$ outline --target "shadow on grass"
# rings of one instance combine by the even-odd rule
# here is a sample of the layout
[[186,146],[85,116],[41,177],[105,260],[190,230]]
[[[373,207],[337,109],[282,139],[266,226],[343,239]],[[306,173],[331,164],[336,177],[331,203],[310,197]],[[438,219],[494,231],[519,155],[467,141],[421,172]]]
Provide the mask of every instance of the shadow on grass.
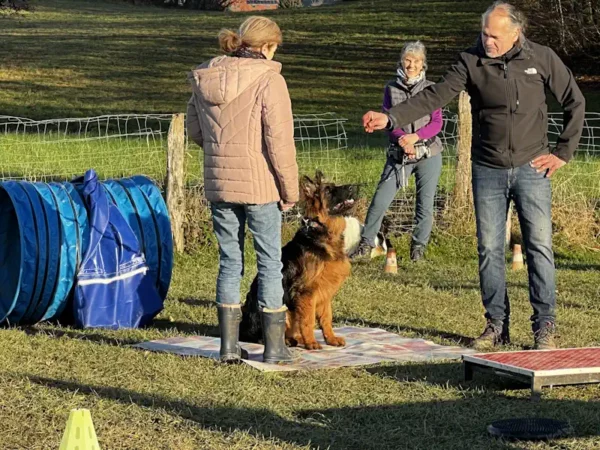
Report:
[[397,333],[407,332],[416,334],[420,337],[425,338],[436,337],[451,341],[457,345],[464,346],[469,346],[472,342],[474,338],[458,334],[430,328],[419,328],[406,325],[392,324],[385,324],[361,319],[343,318],[336,317],[335,320],[350,325],[355,325],[363,327],[378,328]]
[[142,341],[140,339],[122,338],[108,336],[100,333],[87,333],[75,330],[68,330],[45,328],[40,328],[33,326],[24,326],[20,329],[28,335],[32,336],[41,335],[47,336],[53,338],[68,338],[76,340],[90,341],[96,343],[117,346],[123,346],[136,344]]
[[181,333],[195,335],[202,335],[218,337],[219,335],[219,327],[215,325],[202,324],[172,321],[165,319],[155,319],[151,327],[160,330],[169,330],[174,329]]
[[[98,330],[98,332],[89,332],[73,329],[60,329],[32,326],[26,326],[16,327],[29,336],[41,335],[56,339],[67,338],[75,340],[88,341],[102,345],[108,345],[120,347],[137,344],[148,340],[142,337],[138,338],[128,338],[115,336],[116,330]],[[219,328],[215,325],[201,324],[177,321],[173,321],[166,319],[155,319],[151,325],[140,330],[157,330],[161,331],[174,330],[178,333],[186,335],[201,335],[219,337]]]
[[595,251],[594,253],[588,252],[584,254],[572,254],[566,251],[555,250],[555,265],[557,269],[580,271],[594,271],[600,270],[600,263],[598,263],[598,255]]
[[[237,28],[242,19],[234,15],[201,11],[182,11],[138,7],[106,1],[86,2],[71,1],[52,2],[46,9],[20,20],[3,19],[3,31],[10,37],[0,52],[11,71],[17,70],[19,80],[8,85],[0,110],[4,113],[36,118],[63,117],[115,112],[151,112],[182,111],[189,96],[186,72],[203,61],[218,54],[217,35],[222,27]],[[276,19],[286,35],[285,44],[277,55],[292,92],[295,107],[299,112],[314,113],[333,110],[356,121],[348,128],[360,129],[358,118],[365,109],[380,107],[381,93],[386,79],[393,76],[403,40],[418,38],[426,42],[430,57],[430,79],[436,80],[455,59],[456,52],[469,46],[477,37],[479,15],[487,5],[482,1],[438,1],[400,2],[396,0],[380,0],[341,4],[328,8],[309,8],[265,13]],[[24,101],[23,92],[35,92],[37,101]],[[41,78],[36,74],[37,70],[45,72]]]
[[[283,442],[314,448],[345,449],[429,448],[460,449],[524,449],[519,443],[509,444],[486,436],[486,426],[494,420],[511,417],[526,417],[545,416],[571,422],[576,437],[597,436],[598,431],[593,418],[600,419],[600,403],[593,402],[549,400],[536,403],[523,399],[507,398],[489,393],[478,393],[456,400],[422,401],[390,405],[347,406],[334,408],[293,410],[289,419],[267,409],[218,406],[204,406],[154,393],[143,393],[121,388],[89,385],[82,383],[24,374],[30,382],[65,392],[83,394],[118,402],[128,406],[132,404],[152,410],[164,411],[173,416],[194,422],[200,427],[228,432],[237,430],[249,433],[258,438],[270,439],[274,437]],[[424,365],[423,370],[445,371],[448,367]]]
[[462,362],[458,361],[450,361],[438,363],[414,363],[371,367],[365,370],[370,373],[385,378],[390,378],[400,382],[419,382],[442,387],[450,386],[461,389],[470,389],[492,391],[499,391],[511,389],[523,389],[530,390],[530,385],[519,381],[492,375],[487,373],[477,372],[473,381],[464,381],[464,368]]
[[600,264],[590,263],[579,263],[565,260],[561,260],[556,262],[556,269],[579,271],[596,271],[600,270]]
[[177,302],[186,304],[187,305],[192,306],[196,306],[210,308],[216,308],[216,303],[214,300],[208,299],[203,299],[188,297],[184,298],[180,298],[176,300]]

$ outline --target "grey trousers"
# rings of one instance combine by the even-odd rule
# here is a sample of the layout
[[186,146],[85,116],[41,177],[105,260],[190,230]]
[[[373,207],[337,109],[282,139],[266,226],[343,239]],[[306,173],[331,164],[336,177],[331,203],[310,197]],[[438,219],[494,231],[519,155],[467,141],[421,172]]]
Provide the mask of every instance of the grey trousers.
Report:
[[377,188],[368,210],[364,228],[361,237],[368,242],[371,246],[375,246],[375,238],[380,229],[385,214],[399,189],[406,186],[411,173],[415,173],[416,189],[415,226],[412,238],[413,243],[426,246],[429,240],[433,224],[434,199],[442,167],[442,157],[440,153],[432,157],[423,159],[417,163],[402,165],[394,159],[388,157]]

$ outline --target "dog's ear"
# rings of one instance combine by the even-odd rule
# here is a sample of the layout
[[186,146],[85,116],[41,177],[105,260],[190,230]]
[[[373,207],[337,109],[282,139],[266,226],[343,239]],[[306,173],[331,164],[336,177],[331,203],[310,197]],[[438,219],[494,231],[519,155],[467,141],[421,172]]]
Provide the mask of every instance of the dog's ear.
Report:
[[312,198],[314,195],[317,189],[317,185],[306,175],[301,178],[300,187],[301,185],[301,191],[304,196],[304,198]]
[[321,184],[325,182],[325,177],[322,171],[320,170],[316,170],[315,177],[315,183],[317,184]]

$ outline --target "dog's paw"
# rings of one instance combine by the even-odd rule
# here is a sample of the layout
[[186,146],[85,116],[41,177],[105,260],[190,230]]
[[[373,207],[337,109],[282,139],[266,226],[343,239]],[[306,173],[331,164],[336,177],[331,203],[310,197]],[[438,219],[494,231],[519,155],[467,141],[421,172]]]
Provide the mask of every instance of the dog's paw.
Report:
[[335,336],[333,337],[328,338],[330,339],[326,339],[326,343],[331,346],[342,347],[346,345],[346,343],[345,339],[340,337]]
[[297,339],[293,338],[286,338],[285,342],[288,347],[296,347],[299,345],[299,341]]
[[316,341],[312,342],[306,342],[304,345],[307,350],[318,350],[322,349],[322,346]]
[[304,346],[304,339],[299,335],[297,335],[293,337],[286,337],[286,345],[290,347]]

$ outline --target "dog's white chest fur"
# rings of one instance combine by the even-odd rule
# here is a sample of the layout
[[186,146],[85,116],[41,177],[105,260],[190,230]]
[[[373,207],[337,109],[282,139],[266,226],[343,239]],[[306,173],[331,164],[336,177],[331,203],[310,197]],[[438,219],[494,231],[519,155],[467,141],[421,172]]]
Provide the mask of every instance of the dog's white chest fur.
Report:
[[352,254],[357,248],[360,242],[363,225],[354,217],[348,216],[344,217],[346,224],[344,235],[344,249],[347,254]]
[[[363,228],[364,227],[357,218],[349,216],[344,217],[346,224],[344,235],[344,250],[347,255],[352,255],[356,250],[359,245]],[[378,233],[375,239],[376,246],[373,250],[372,257],[384,254],[387,250],[385,239]]]

